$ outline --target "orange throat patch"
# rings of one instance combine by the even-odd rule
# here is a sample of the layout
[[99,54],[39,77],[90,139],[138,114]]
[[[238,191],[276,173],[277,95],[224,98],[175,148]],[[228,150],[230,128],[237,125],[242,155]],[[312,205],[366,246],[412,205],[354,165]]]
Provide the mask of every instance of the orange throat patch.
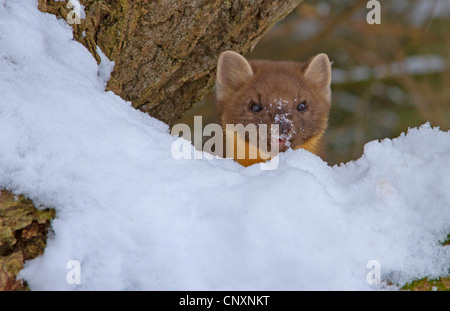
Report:
[[[226,136],[226,150],[231,150],[228,148],[233,148],[233,159],[240,164],[246,167],[259,163],[268,161],[272,157],[267,153],[262,151],[248,142],[242,139],[233,133]],[[316,155],[320,156],[321,146],[321,141],[323,134],[323,132],[307,139],[303,144],[293,150],[304,149]]]

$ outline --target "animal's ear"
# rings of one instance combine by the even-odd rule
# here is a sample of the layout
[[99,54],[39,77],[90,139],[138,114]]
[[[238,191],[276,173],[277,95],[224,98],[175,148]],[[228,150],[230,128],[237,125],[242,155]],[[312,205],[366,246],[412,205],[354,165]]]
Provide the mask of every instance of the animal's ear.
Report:
[[328,89],[330,88],[331,80],[331,64],[327,55],[322,53],[311,58],[306,64],[303,70],[304,77],[308,80],[313,82],[320,87]]
[[251,67],[247,60],[244,57],[237,53],[232,51],[224,51],[220,56],[218,62],[217,70],[216,89],[217,98],[222,98],[226,92],[231,91],[235,91],[244,83],[253,76],[253,72]]

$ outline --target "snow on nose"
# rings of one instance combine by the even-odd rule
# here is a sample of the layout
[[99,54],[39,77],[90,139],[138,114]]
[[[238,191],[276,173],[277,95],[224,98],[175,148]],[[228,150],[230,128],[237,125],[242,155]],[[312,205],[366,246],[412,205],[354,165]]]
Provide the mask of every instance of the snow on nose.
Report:
[[280,113],[274,116],[274,123],[279,125],[279,138],[285,140],[291,139],[292,135],[293,123],[291,119],[289,119],[289,117],[290,113]]

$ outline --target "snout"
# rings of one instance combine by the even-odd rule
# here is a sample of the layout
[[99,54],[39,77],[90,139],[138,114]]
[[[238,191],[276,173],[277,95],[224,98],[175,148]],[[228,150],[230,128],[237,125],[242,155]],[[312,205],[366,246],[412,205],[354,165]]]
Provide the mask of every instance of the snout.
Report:
[[287,137],[292,130],[292,122],[288,121],[283,121],[278,123],[279,127],[279,131],[280,135],[281,138],[286,137]]
[[283,151],[287,150],[290,145],[290,140],[292,136],[293,129],[293,125],[291,121],[287,119],[283,119],[285,120],[280,120],[274,124],[278,124],[278,131],[273,132],[272,140],[272,144],[277,144],[279,149],[279,151],[284,152]]

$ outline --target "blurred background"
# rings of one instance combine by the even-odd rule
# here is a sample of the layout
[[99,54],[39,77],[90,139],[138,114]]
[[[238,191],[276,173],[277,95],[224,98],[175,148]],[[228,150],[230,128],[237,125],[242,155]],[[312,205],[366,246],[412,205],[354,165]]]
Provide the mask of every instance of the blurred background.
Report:
[[[361,156],[364,144],[373,140],[397,137],[409,127],[417,127],[428,121],[442,130],[450,130],[450,73],[449,62],[450,40],[450,0],[381,0],[381,24],[368,25],[366,18],[369,11],[366,7],[368,0],[305,0],[289,15],[270,30],[247,57],[251,59],[306,61],[313,55],[323,52],[327,54],[332,62],[332,106],[327,134],[328,162],[332,165],[355,160]],[[190,110],[180,121],[192,126],[194,115],[203,115],[203,125],[217,123],[213,91]]]

